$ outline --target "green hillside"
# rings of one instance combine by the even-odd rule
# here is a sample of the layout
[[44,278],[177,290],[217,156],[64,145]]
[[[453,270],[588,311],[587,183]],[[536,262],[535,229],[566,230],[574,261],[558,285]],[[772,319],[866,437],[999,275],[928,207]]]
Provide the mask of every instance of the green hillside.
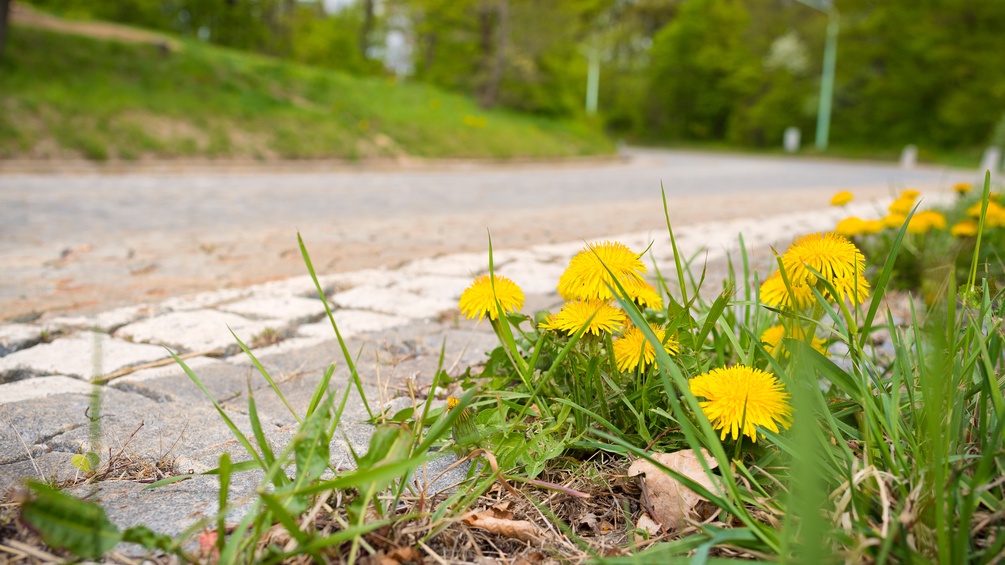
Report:
[[0,62],[0,158],[85,158],[101,160],[152,158],[355,159],[409,155],[428,158],[501,158],[566,156],[610,153],[614,148],[601,132],[583,123],[554,121],[502,111],[484,111],[469,99],[420,84],[398,83],[388,78],[360,78],[192,42],[172,41],[174,49],[143,42],[110,40],[51,31],[15,24],[10,34],[6,58]]

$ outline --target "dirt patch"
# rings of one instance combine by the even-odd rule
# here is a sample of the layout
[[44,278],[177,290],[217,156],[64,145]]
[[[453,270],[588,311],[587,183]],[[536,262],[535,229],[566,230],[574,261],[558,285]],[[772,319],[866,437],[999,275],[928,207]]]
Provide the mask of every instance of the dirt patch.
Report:
[[103,22],[77,21],[67,20],[41,12],[29,6],[19,2],[11,2],[10,20],[15,24],[92,37],[134,43],[145,43],[154,44],[166,49],[173,51],[180,49],[181,45],[178,41],[161,34],[117,24]]

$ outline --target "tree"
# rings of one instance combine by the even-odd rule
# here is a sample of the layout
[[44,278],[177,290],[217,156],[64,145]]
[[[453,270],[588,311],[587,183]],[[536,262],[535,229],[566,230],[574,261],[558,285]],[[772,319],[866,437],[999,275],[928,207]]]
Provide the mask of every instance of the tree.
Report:
[[0,59],[3,58],[8,30],[8,25],[10,9],[10,0],[0,0]]
[[655,36],[653,41],[648,106],[649,125],[653,132],[678,139],[725,139],[736,103],[756,88],[757,63],[744,41],[750,17],[741,0],[691,0],[682,6],[677,17]]

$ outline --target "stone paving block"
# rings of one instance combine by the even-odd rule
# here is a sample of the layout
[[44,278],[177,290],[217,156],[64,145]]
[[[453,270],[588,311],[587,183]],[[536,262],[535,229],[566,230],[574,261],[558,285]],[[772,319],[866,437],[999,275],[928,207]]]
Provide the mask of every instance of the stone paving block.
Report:
[[[394,271],[383,268],[377,269],[368,269],[332,275],[329,279],[334,287],[336,293],[344,291],[360,286],[364,286],[380,288],[385,288],[400,281],[407,279],[408,275],[398,271]],[[329,300],[333,297],[328,296]]]
[[[92,390],[89,386],[86,391],[68,392],[64,391],[42,398],[35,398],[0,405],[0,464],[27,459],[27,451],[36,452],[62,451],[70,453],[78,453],[81,445],[89,441],[92,394]],[[150,400],[114,389],[99,388],[102,396],[102,414],[97,422],[103,433],[115,440],[104,445],[115,445],[118,441],[127,438],[140,422],[151,414],[151,409],[156,405]]]
[[93,385],[79,379],[58,375],[35,377],[7,383],[0,384],[0,405],[66,393],[89,394]]
[[[332,312],[340,332],[345,339],[363,333],[381,331],[411,323],[411,319],[404,317],[384,314],[362,310],[346,309],[340,308]],[[329,339],[336,339],[335,333],[327,316],[317,323],[299,325],[297,331],[298,336]]]
[[430,297],[457,300],[465,289],[473,283],[473,278],[433,275],[419,275],[394,285],[392,288],[401,290],[410,293]]
[[281,330],[287,325],[281,320],[251,320],[235,314],[208,310],[195,310],[182,312],[174,312],[125,326],[114,332],[117,337],[130,338],[137,342],[156,343],[180,349],[184,352],[204,351],[219,349],[232,352],[239,347],[231,334],[231,329],[245,344],[250,344],[251,340],[267,328]]
[[553,293],[557,292],[559,278],[567,268],[567,263],[550,262],[544,263],[537,261],[519,261],[502,266],[497,270],[498,274],[511,279],[522,289],[525,295]]
[[399,290],[384,288],[377,288],[366,286],[360,286],[336,294],[330,298],[338,307],[345,308],[362,309],[397,316],[419,319],[434,317],[441,312],[452,310],[458,308],[456,302],[445,298],[435,298],[403,293]]
[[257,293],[252,297],[217,307],[217,310],[238,314],[249,318],[262,319],[281,320],[287,324],[296,324],[314,321],[325,314],[324,304],[317,298],[312,299],[291,295],[265,295]]
[[163,347],[132,343],[97,332],[81,332],[10,354],[0,359],[0,383],[36,375],[65,375],[87,380],[96,375],[107,374],[126,367],[160,359],[169,356]]
[[71,459],[74,454],[66,453],[37,451],[31,457],[7,463],[0,463],[0,492],[8,492],[9,488],[22,485],[29,480],[45,482],[53,482],[57,484],[80,478],[80,472],[73,466]]
[[106,333],[127,324],[155,316],[167,310],[160,305],[142,304],[135,306],[129,306],[118,308],[90,316],[58,317],[47,320],[48,325],[66,328],[85,329],[96,329]]
[[[329,340],[325,338],[315,337],[292,337],[284,340],[278,343],[260,348],[254,349],[253,353],[260,362],[271,357],[279,355],[291,355],[304,348],[316,345]],[[226,362],[237,365],[253,365],[253,362],[249,356],[243,352],[241,352],[226,358]],[[336,338],[329,338],[333,340]]]
[[165,301],[159,304],[166,311],[185,312],[183,311],[199,310],[219,305],[224,303],[238,300],[249,296],[253,293],[251,288],[242,288],[240,289],[225,289],[217,291],[207,292],[172,298]]
[[42,334],[43,328],[37,326],[25,324],[4,324],[0,326],[0,358],[14,352],[34,345],[40,341]]
[[[255,295],[286,296],[295,296],[305,298],[317,298],[316,288],[313,281],[309,275],[300,276],[263,283],[252,287]],[[319,277],[319,281],[324,289],[326,282],[323,277]]]
[[[187,387],[194,388],[183,368],[172,359],[170,364],[137,371],[111,381],[108,386],[127,392],[133,392],[159,402],[168,402],[178,400],[177,390],[183,388],[177,385],[164,383],[165,379],[183,383]],[[199,356],[184,360],[185,364],[198,375],[208,368],[225,365],[223,361],[209,357]]]
[[474,277],[488,272],[488,253],[460,253],[431,258],[420,259],[411,262],[401,268],[400,272],[406,274],[437,275],[453,277]]

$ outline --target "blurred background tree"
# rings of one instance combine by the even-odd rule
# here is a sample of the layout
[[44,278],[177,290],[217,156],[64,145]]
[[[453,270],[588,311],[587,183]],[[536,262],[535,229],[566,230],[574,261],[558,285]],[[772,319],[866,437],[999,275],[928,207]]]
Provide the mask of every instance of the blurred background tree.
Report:
[[[778,147],[786,127],[798,126],[808,139],[814,130],[827,16],[795,0],[364,0],[29,0],[33,5],[71,17],[104,19],[168,31],[222,45],[361,75],[392,74],[471,95],[485,107],[499,106],[548,116],[583,117],[589,52],[600,55],[598,121],[614,135],[644,142],[722,142],[750,147]],[[974,0],[832,0],[841,22],[831,132],[832,142],[845,147],[902,146],[907,143],[942,148],[974,148],[1005,139],[1005,1]]]

